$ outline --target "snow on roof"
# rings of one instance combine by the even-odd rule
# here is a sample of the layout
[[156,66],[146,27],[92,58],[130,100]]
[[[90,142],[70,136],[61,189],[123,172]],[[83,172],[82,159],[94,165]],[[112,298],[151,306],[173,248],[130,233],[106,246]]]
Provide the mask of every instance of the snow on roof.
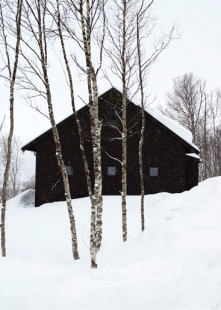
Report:
[[[192,142],[192,136],[191,132],[179,124],[175,121],[164,115],[158,110],[155,108],[151,107],[147,107],[146,106],[145,111],[164,125],[189,144],[193,147],[199,151],[198,147],[194,144]],[[133,100],[132,98],[133,103],[140,106],[141,100],[138,96],[134,96]]]
[[[192,136],[191,132],[179,124],[175,121],[164,115],[158,110],[156,108],[150,107],[146,107],[145,110],[149,114],[176,134],[189,144],[199,151],[198,147],[194,144],[192,142]],[[136,105],[140,106],[141,104],[141,100],[139,96],[138,95],[134,95],[136,96],[133,96],[131,102],[132,102]],[[113,87],[117,90],[122,93],[122,88],[121,90],[118,86],[114,85]],[[112,87],[107,90],[107,91],[111,89],[112,89]],[[129,98],[128,98],[129,100],[131,99]]]
[[44,129],[36,136],[30,140],[29,140],[26,142],[22,144],[21,149],[23,149],[23,147],[24,147],[35,140],[46,132],[51,129],[51,126],[49,126]]
[[[21,148],[21,149],[38,138],[42,135],[46,133],[48,131],[52,129],[50,121],[49,122],[48,126],[44,126],[44,129],[36,136],[29,141],[23,144]],[[56,125],[60,124],[62,122],[72,115],[74,114],[72,113],[68,115],[64,117],[62,117],[57,123],[56,121]],[[84,106],[80,107],[77,111],[81,109]]]
[[186,156],[188,156],[196,158],[200,160],[201,160],[199,156],[200,155],[198,155],[194,153],[187,153]]
[[[21,149],[35,140],[48,131],[51,130],[52,126],[51,128],[50,120],[48,126],[45,126],[43,130],[36,136],[27,142],[26,141],[23,145],[22,143]],[[103,93],[99,95],[99,97],[101,96],[102,98],[102,95],[113,88],[114,88],[120,92],[121,92],[120,88],[118,88],[118,87],[114,85],[114,86],[109,87],[108,89],[102,92]],[[57,125],[72,115],[72,113],[68,115],[64,117],[62,117],[57,123],[56,121],[56,125]],[[78,111],[84,107],[86,105],[83,105],[81,106],[76,110]]]
[[146,108],[145,109],[147,113],[148,113],[176,134],[180,137],[185,141],[195,148],[199,149],[192,143],[192,136],[191,132],[179,124],[174,120],[173,120],[159,112],[157,109],[148,107]]
[[[48,131],[52,129],[51,124],[49,119],[49,123],[48,126],[44,126],[44,129],[36,136],[27,142],[24,143],[21,147],[21,149],[38,138],[42,135],[46,133]],[[70,114],[68,114],[68,115],[61,118],[57,121],[56,120],[56,125],[60,124],[62,122],[68,118],[72,115],[74,114],[72,113]],[[81,106],[76,110],[78,111],[84,107],[86,105],[83,105]]]
[[[192,136],[191,132],[179,124],[175,121],[164,115],[158,110],[156,108],[150,107],[146,107],[145,110],[148,113],[157,120],[168,128],[178,136],[188,143],[189,144],[194,148],[199,151],[199,149],[196,145],[192,143]],[[140,106],[141,100],[137,95],[132,98],[131,102],[132,102],[136,105]],[[122,94],[122,90],[118,87],[114,85],[107,89],[103,94],[110,90],[114,88]],[[29,142],[24,144],[22,147],[26,146],[28,144],[40,136],[47,131],[51,129],[51,127],[50,127],[46,130],[45,130],[34,139],[33,139]],[[69,115],[64,118],[57,123],[61,122],[70,116],[71,115]],[[78,109],[79,111],[82,107]],[[102,96],[102,93],[101,95],[98,96]]]

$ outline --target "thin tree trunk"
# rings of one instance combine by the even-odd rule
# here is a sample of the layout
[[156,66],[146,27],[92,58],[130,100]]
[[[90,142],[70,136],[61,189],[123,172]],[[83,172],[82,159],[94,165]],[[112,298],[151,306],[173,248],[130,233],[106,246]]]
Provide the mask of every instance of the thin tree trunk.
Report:
[[91,23],[90,14],[91,6],[89,0],[86,0],[86,23],[85,20],[83,6],[83,1],[80,2],[80,17],[82,32],[86,65],[87,69],[88,95],[89,93],[89,106],[91,125],[91,131],[93,152],[94,168],[94,179],[95,177],[94,185],[93,202],[91,208],[91,226],[90,243],[91,265],[92,268],[97,268],[96,255],[97,251],[100,249],[102,238],[102,203],[103,205],[102,196],[102,182],[101,159],[101,149],[100,145],[101,133],[101,124],[98,117],[98,96],[97,77],[94,68],[92,64],[91,55],[91,31],[90,27]]
[[143,1],[139,12],[137,14],[136,24],[137,30],[137,44],[138,64],[139,80],[141,96],[141,135],[139,145],[139,160],[140,174],[141,194],[141,228],[142,232],[144,231],[145,227],[144,204],[144,196],[145,190],[144,183],[143,162],[143,148],[145,129],[145,121],[144,100],[144,94],[143,79],[143,75],[146,71],[142,72],[142,55],[141,48],[140,27],[140,20],[143,16],[145,11],[142,11],[143,5]]
[[[96,253],[97,253],[96,240],[96,215],[97,211],[95,201],[95,197],[93,194],[93,197],[91,207],[91,217],[90,236],[90,246],[91,264],[91,268],[97,268]],[[93,128],[94,128],[94,122],[93,109],[94,111],[93,100],[92,92],[91,79],[89,73],[87,78],[88,82],[89,105],[90,114],[91,130],[92,143],[93,151],[94,167],[95,165],[95,158],[94,153],[95,145],[94,140],[95,142],[95,136]],[[94,168],[94,175],[95,173],[95,166]],[[95,188],[95,183],[94,185],[94,190]]]
[[208,164],[207,160],[208,162],[208,158],[207,154],[208,156],[207,141],[207,99],[205,94],[205,99],[204,116],[204,130],[203,145],[204,151],[203,149],[204,165],[203,163],[204,169],[204,173],[203,178],[204,180],[208,178],[208,170],[207,168]]
[[71,197],[69,183],[68,176],[66,172],[64,163],[62,158],[62,154],[61,145],[58,132],[54,117],[53,107],[52,102],[50,86],[49,81],[46,64],[47,55],[45,53],[43,42],[45,42],[45,38],[43,38],[42,20],[41,15],[41,4],[40,0],[37,1],[38,11],[38,21],[39,39],[39,43],[41,62],[42,69],[44,78],[47,97],[49,116],[52,128],[53,136],[55,144],[56,152],[56,156],[58,164],[61,170],[63,181],[65,193],[65,197],[68,210],[70,225],[72,244],[72,253],[75,260],[79,259],[78,247],[75,220],[71,201]]
[[123,238],[123,242],[127,241],[127,209],[126,205],[127,185],[127,117],[126,113],[127,103],[126,77],[126,63],[125,59],[126,55],[125,56],[126,50],[126,17],[127,1],[125,0],[123,2],[123,35],[122,54],[121,58],[122,64],[122,90],[123,88],[122,97],[122,151],[122,224]]
[[102,239],[102,214],[103,210],[102,187],[102,180],[101,157],[101,143],[100,145],[101,137],[101,124],[98,118],[98,99],[97,80],[94,71],[92,71],[92,80],[94,99],[94,113],[95,125],[94,132],[95,130],[94,136],[95,138],[93,142],[94,158],[94,170],[95,174],[94,197],[94,203],[96,207],[96,246],[98,252],[99,250],[101,245]]
[[76,110],[75,106],[74,93],[73,82],[70,68],[67,56],[61,28],[61,24],[60,9],[59,0],[56,0],[57,8],[57,15],[58,19],[57,22],[59,34],[62,50],[63,55],[67,72],[68,74],[69,84],[71,99],[72,110],[74,115],[75,120],[77,125],[80,143],[80,146],[83,163],[86,176],[87,185],[88,193],[92,204],[92,188],[91,184],[90,173],[86,156],[85,151],[85,146],[84,141],[81,124],[80,123]]
[[139,158],[140,172],[141,190],[141,228],[142,232],[143,232],[145,228],[145,224],[144,207],[144,195],[145,191],[144,182],[143,163],[143,145],[144,141],[145,125],[145,114],[143,108],[142,109],[142,123],[141,134],[141,138],[139,144]]
[[[2,198],[1,219],[1,244],[2,256],[5,257],[6,255],[6,248],[5,225],[6,207],[7,191],[7,187],[8,183],[9,173],[11,158],[11,154],[12,140],[14,129],[14,86],[15,84],[18,65],[19,51],[20,45],[21,23],[22,8],[23,4],[23,0],[19,0],[17,5],[17,9],[16,40],[15,57],[14,62],[13,71],[11,71],[10,60],[8,56],[7,41],[4,33],[5,39],[5,50],[7,55],[9,75],[10,79],[10,129],[8,139],[7,159],[4,174],[4,178],[2,192]],[[1,17],[3,23],[2,7],[1,5]]]
[[[144,231],[145,227],[144,207],[144,193],[145,189],[144,184],[143,162],[143,145],[144,141],[145,125],[145,120],[144,101],[144,97],[143,88],[142,77],[140,81],[141,89],[141,101],[142,113],[141,136],[139,144],[139,159],[140,173],[141,191],[141,228],[142,232]],[[140,71],[139,73],[141,76],[141,71],[139,70]],[[139,61],[140,63],[140,58]]]

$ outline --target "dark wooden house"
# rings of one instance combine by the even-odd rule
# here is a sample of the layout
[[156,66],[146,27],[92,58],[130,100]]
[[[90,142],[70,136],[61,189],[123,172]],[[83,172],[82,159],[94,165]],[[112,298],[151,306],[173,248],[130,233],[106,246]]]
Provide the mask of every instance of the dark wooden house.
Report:
[[[145,186],[145,193],[150,194],[162,192],[178,193],[190,189],[198,184],[198,166],[199,160],[197,147],[180,135],[180,126],[178,130],[173,130],[173,126],[168,126],[167,121],[163,122],[147,111],[145,114],[146,118],[145,139],[143,150]],[[121,93],[114,88],[108,91],[99,97],[99,117],[102,122],[102,162],[103,184],[103,195],[119,195],[121,190],[121,141],[120,136],[121,124],[120,120],[121,108]],[[36,156],[36,188],[35,205],[39,206],[44,203],[64,200],[64,191],[61,179],[61,175],[55,154],[55,147],[51,129],[44,133],[23,147],[22,150],[35,152]],[[86,180],[82,161],[77,128],[73,115],[71,115],[57,125],[62,147],[63,158],[69,178],[71,193],[72,198],[84,197],[88,195],[87,191]],[[127,152],[128,154],[127,167],[128,171],[127,182],[127,191],[128,195],[140,195],[140,183],[138,154],[141,126],[141,107],[129,101],[127,108],[128,146]],[[89,109],[87,105],[77,112],[82,126],[85,142],[86,153],[93,184],[93,161],[90,128]]]

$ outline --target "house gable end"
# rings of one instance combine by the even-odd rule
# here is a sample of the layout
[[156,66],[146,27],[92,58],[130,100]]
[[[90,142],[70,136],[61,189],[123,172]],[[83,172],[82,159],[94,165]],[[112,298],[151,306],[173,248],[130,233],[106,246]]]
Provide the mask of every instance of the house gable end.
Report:
[[[121,107],[122,93],[115,88],[112,88],[99,96],[99,106],[101,103],[104,110],[106,105],[107,117],[111,118],[110,117],[111,113],[110,105],[111,103],[112,111],[120,111]],[[187,148],[187,152],[199,154],[199,151],[177,134],[146,111],[145,112],[146,118],[150,120],[163,130],[172,136],[177,139]],[[23,151],[27,150],[36,152],[38,143],[46,138],[53,133],[51,128],[21,148]],[[80,120],[82,126],[82,130],[88,132],[90,125],[85,122],[88,121],[88,115],[89,111],[88,104],[77,111],[78,116]],[[68,122],[74,120],[73,114],[72,114],[57,124],[58,130]],[[135,109],[135,116],[140,114],[141,109],[138,105],[133,103],[134,102],[129,101],[130,106],[133,105]],[[103,110],[100,114],[104,115]]]

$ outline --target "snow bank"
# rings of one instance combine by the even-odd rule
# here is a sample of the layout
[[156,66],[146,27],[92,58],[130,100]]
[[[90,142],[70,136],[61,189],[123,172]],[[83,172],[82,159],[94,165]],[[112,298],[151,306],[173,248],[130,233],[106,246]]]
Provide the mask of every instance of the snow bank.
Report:
[[17,196],[17,198],[21,206],[26,207],[34,207],[35,205],[35,190],[31,189],[25,191],[24,192]]
[[66,206],[64,202],[46,204],[39,208],[17,208],[17,203],[21,203],[21,199],[17,197],[8,202],[7,215],[7,258],[0,258],[0,308],[4,310],[37,310],[41,309],[50,310],[78,310],[82,309],[87,310],[135,310],[168,310],[198,310],[221,309],[221,176],[203,182],[191,190],[180,194],[174,194],[162,193],[145,196],[145,212],[146,220],[144,233],[140,233],[140,197],[128,196],[128,242],[122,244],[121,221],[121,197],[104,196],[103,239],[102,248],[98,255],[98,270],[90,270],[89,248],[90,222],[90,202],[88,198],[74,200],[73,205],[76,219],[79,244],[80,260],[72,261],[69,225]]

